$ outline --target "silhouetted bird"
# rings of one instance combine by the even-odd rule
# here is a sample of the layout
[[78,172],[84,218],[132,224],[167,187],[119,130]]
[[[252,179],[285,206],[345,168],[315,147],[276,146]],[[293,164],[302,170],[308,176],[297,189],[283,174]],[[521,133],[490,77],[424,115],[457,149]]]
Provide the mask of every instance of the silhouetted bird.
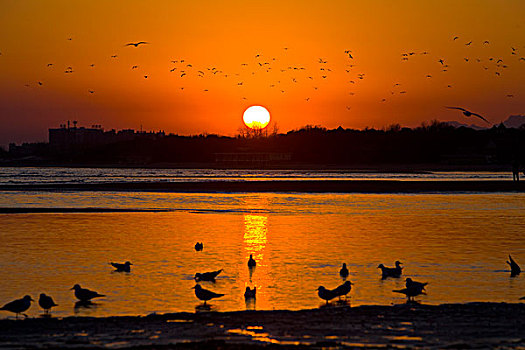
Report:
[[398,261],[395,262],[395,266],[394,268],[386,267],[382,264],[378,265],[378,266],[382,271],[382,278],[384,279],[390,277],[398,278],[402,275],[402,270],[401,263]]
[[507,265],[508,263],[511,269],[511,277],[513,277],[518,275],[521,273],[521,269],[519,265],[513,260],[510,254],[509,255],[509,261],[507,261]]
[[329,300],[334,299],[337,295],[331,290],[326,289],[324,286],[319,286],[317,290],[318,292],[318,296],[322,299],[326,301],[326,304],[328,304]]
[[416,286],[413,286],[411,287],[399,290],[393,290],[393,292],[405,294],[407,297],[409,301],[415,297],[422,294],[426,295],[427,294],[423,292],[422,289]]
[[450,107],[446,106],[446,108],[451,109],[455,109],[463,111],[463,113],[466,117],[475,116],[485,121],[490,124],[491,123],[482,116],[476,113],[471,112],[463,108],[459,107]]
[[335,296],[339,297],[339,301],[341,298],[341,296],[346,296],[351,291],[351,287],[352,283],[350,281],[346,281],[341,285],[334,289],[332,292]]
[[406,282],[405,286],[408,288],[420,288],[422,292],[423,291],[425,290],[425,286],[429,283],[427,282],[423,282],[425,283],[414,281],[410,278],[406,278]]
[[201,242],[199,243],[198,241],[195,245],[195,247],[194,247],[196,251],[202,251],[203,249],[203,243]]
[[118,263],[110,262],[110,266],[111,264],[116,270],[114,271],[119,272],[130,272],[130,266],[133,265],[133,264],[128,261],[124,262],[126,263]]
[[57,306],[58,306],[51,297],[43,293],[41,293],[39,299],[39,306],[43,309],[45,314],[48,314],[51,308]]
[[[18,318],[18,314],[20,314],[27,310],[28,310],[31,305],[31,302],[34,301],[29,295],[27,295],[23,297],[23,298],[12,301],[4,305],[0,310],[3,310],[12,312],[16,314],[16,318]],[[26,318],[28,316],[24,314],[23,314]]]
[[90,301],[91,299],[99,297],[105,297],[105,295],[99,294],[99,293],[85,288],[81,288],[80,284],[76,284],[70,289],[75,291],[74,293],[76,298],[80,300],[78,301],[85,302]]
[[249,268],[252,268],[256,266],[256,262],[253,258],[252,254],[250,254],[250,259],[249,257],[248,264],[247,262]]
[[138,47],[139,45],[148,44],[149,44],[148,42],[140,41],[141,42],[133,43],[129,43],[124,46],[131,46]]
[[244,295],[245,299],[255,299],[256,297],[256,287],[255,287],[252,289],[249,288],[251,287],[246,287],[246,289]]
[[191,288],[195,289],[195,293],[196,297],[200,300],[203,300],[205,305],[206,305],[206,301],[224,296],[224,294],[220,294],[207,290],[203,288],[198,284]]
[[345,278],[348,277],[349,273],[349,270],[347,268],[346,263],[343,263],[342,268],[341,268],[339,273],[341,277]]
[[224,270],[222,269],[219,270],[210,272],[200,273],[196,273],[194,277],[194,278],[197,282],[202,281],[214,281],[217,276]]

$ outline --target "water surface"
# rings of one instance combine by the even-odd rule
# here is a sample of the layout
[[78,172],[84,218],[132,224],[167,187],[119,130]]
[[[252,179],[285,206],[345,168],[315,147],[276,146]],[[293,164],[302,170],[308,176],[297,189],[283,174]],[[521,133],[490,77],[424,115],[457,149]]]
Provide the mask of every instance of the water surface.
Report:
[[[404,287],[404,280],[381,280],[377,264],[393,265],[395,259],[404,262],[404,275],[419,281],[429,281],[428,295],[419,298],[423,303],[436,304],[449,302],[498,301],[516,302],[525,292],[524,277],[510,278],[505,260],[510,252],[523,267],[525,263],[525,239],[523,235],[525,195],[512,193],[480,194],[288,194],[260,193],[240,194],[76,192],[7,192],[0,195],[0,207],[81,208],[92,207],[142,209],[170,209],[165,212],[0,214],[0,304],[27,294],[37,297],[42,292],[52,295],[59,306],[53,310],[56,315],[133,315],[160,312],[194,311],[201,304],[193,295],[193,275],[197,272],[225,269],[215,284],[204,282],[204,287],[227,295],[210,303],[213,310],[276,309],[317,308],[321,303],[315,290],[320,284],[332,289],[343,282],[338,273],[341,263],[346,262],[350,270],[350,280],[355,284],[350,294],[352,305],[403,303],[403,296],[391,291]],[[73,292],[68,289],[76,283],[107,295],[90,308],[75,308]],[[134,262],[131,273],[114,273],[108,262],[127,260]],[[246,305],[243,296],[245,286],[256,286],[258,290],[256,304]],[[251,276],[246,264],[251,253],[259,264]],[[196,241],[204,242],[204,252],[195,252],[193,247]],[[34,305],[29,311],[30,316],[40,314],[38,306]],[[0,318],[9,315],[2,311]]]

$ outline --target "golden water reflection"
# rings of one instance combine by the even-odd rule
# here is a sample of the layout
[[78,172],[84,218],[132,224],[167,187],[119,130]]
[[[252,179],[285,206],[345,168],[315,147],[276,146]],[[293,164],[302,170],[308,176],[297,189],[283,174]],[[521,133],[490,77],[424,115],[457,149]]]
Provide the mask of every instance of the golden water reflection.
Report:
[[[243,291],[248,287],[252,288],[257,287],[256,300],[245,299],[246,309],[255,310],[257,307],[262,308],[268,307],[268,300],[265,291],[269,284],[270,280],[268,268],[268,264],[264,258],[265,248],[267,243],[268,223],[268,216],[259,214],[244,214],[244,234],[243,238],[244,250],[244,260],[248,273],[248,281],[244,282]],[[257,264],[255,268],[247,268],[247,262],[251,254]]]

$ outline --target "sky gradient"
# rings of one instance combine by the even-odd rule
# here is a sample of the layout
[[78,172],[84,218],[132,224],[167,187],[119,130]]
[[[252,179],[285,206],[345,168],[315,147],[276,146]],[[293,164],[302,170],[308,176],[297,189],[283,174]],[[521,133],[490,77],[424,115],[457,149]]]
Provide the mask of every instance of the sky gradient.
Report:
[[[210,133],[234,136],[242,125],[242,113],[250,105],[265,105],[280,132],[311,125],[352,128],[381,127],[396,123],[411,127],[435,119],[443,121],[456,120],[467,124],[488,125],[477,119],[470,119],[443,106],[461,106],[483,115],[492,123],[498,123],[513,114],[525,114],[525,1],[519,1],[330,1],[129,1],[38,1],[0,0],[0,143],[47,140],[47,129],[74,119],[84,126],[100,123],[104,128],[160,130],[184,135]],[[140,41],[149,43],[136,47],[125,44]]]

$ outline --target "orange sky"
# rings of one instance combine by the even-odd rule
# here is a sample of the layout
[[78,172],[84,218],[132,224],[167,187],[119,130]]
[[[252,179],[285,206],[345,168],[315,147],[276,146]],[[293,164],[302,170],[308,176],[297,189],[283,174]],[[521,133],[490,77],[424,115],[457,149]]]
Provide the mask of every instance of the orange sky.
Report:
[[[275,0],[253,1],[68,1],[37,1],[1,0],[0,7],[0,146],[12,142],[47,140],[47,128],[56,127],[67,120],[78,120],[80,125],[102,124],[106,129],[117,128],[151,129],[182,134],[216,133],[234,136],[242,123],[242,113],[249,105],[260,104],[269,109],[281,132],[311,124],[333,128],[340,125],[349,128],[381,127],[396,123],[412,127],[433,119],[452,120],[483,125],[482,121],[469,119],[442,106],[462,106],[481,114],[495,124],[513,114],[525,114],[525,1],[442,1],[289,1]],[[150,42],[136,48],[124,44],[138,41]],[[403,61],[402,53],[415,52]],[[352,60],[344,51],[351,50]],[[63,73],[71,66],[73,73]]]

